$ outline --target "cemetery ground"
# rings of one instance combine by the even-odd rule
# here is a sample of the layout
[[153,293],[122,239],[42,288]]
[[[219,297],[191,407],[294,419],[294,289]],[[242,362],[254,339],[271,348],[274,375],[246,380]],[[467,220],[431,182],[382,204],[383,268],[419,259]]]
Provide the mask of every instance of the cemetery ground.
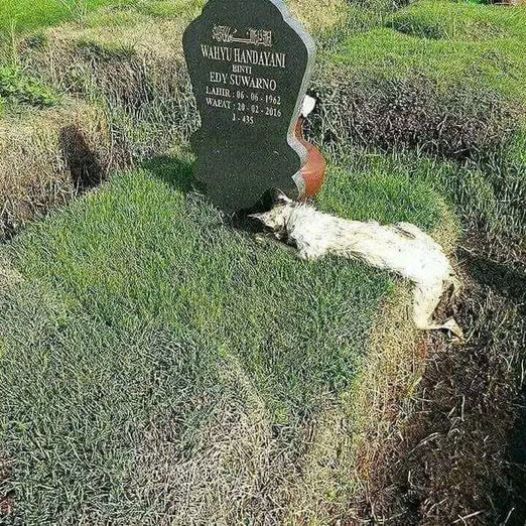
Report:
[[516,8],[425,0],[394,8],[390,2],[352,2],[293,0],[290,7],[312,30],[321,49],[313,86],[321,101],[310,123],[310,135],[329,156],[327,184],[317,201],[320,208],[352,219],[413,222],[432,233],[457,260],[468,287],[457,309],[468,333],[465,345],[452,345],[444,335],[422,335],[411,329],[408,284],[359,264],[330,258],[315,264],[298,261],[292,252],[270,240],[258,240],[250,221],[224,218],[192,189],[188,137],[197,120],[181,54],[181,33],[204,2],[148,1],[80,4],[51,18],[37,13],[4,31],[0,69],[0,278],[0,437],[0,523],[169,524],[282,524],[381,523],[402,524],[523,524],[525,515],[522,437],[526,423],[521,392],[525,333],[526,221],[525,213],[526,11]]

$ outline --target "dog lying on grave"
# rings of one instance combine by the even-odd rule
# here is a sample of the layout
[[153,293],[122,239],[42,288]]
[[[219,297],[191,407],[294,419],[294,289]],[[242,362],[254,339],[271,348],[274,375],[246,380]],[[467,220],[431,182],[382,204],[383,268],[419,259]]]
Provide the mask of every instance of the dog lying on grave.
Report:
[[463,332],[453,317],[442,324],[433,322],[433,315],[444,293],[452,287],[454,295],[460,291],[460,283],[441,247],[428,235],[414,225],[406,223],[383,226],[375,222],[361,222],[341,219],[318,211],[308,204],[295,202],[280,194],[276,204],[269,212],[251,215],[272,230],[277,238],[297,247],[299,258],[306,260],[316,260],[326,255],[330,254],[363,261],[374,267],[393,271],[410,280],[415,284],[414,292],[413,319],[418,328],[424,330],[447,330],[457,337],[462,338]]

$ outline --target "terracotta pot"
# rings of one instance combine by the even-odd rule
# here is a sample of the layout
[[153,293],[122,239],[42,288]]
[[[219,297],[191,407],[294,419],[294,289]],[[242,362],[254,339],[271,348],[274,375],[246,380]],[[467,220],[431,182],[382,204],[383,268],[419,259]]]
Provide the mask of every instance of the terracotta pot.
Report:
[[295,130],[295,135],[305,147],[308,153],[307,162],[300,171],[301,181],[298,181],[300,188],[300,199],[304,200],[314,196],[319,192],[325,179],[326,169],[326,162],[319,149],[304,139],[303,128],[304,118],[300,117],[297,122]]

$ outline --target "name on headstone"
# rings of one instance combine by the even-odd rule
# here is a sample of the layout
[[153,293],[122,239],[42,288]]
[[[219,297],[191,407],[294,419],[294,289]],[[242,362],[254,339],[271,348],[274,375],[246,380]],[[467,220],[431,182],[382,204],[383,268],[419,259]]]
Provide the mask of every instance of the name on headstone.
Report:
[[314,60],[315,48],[312,38],[291,15],[282,0],[209,0],[199,17],[186,28],[183,40],[185,55],[201,120],[201,127],[192,138],[192,145],[197,156],[195,170],[196,178],[205,185],[207,194],[216,205],[229,212],[250,208],[270,189],[278,189],[293,197],[299,195],[294,179],[306,161],[307,151],[294,134],[294,129],[310,78]]

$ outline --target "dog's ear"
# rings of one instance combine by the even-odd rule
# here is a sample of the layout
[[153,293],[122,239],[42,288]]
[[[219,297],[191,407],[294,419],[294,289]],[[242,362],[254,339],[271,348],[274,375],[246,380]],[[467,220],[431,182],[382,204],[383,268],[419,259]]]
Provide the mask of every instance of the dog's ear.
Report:
[[301,111],[301,115],[305,118],[313,111],[317,103],[317,100],[309,95],[306,95],[303,102]]
[[270,212],[265,212],[267,213],[259,213],[249,214],[249,216],[247,217],[253,218],[261,222],[267,226],[271,226],[271,219]]
[[292,200],[286,196],[287,195],[280,191],[279,191],[276,197],[276,202],[279,204],[288,204],[292,203]]

